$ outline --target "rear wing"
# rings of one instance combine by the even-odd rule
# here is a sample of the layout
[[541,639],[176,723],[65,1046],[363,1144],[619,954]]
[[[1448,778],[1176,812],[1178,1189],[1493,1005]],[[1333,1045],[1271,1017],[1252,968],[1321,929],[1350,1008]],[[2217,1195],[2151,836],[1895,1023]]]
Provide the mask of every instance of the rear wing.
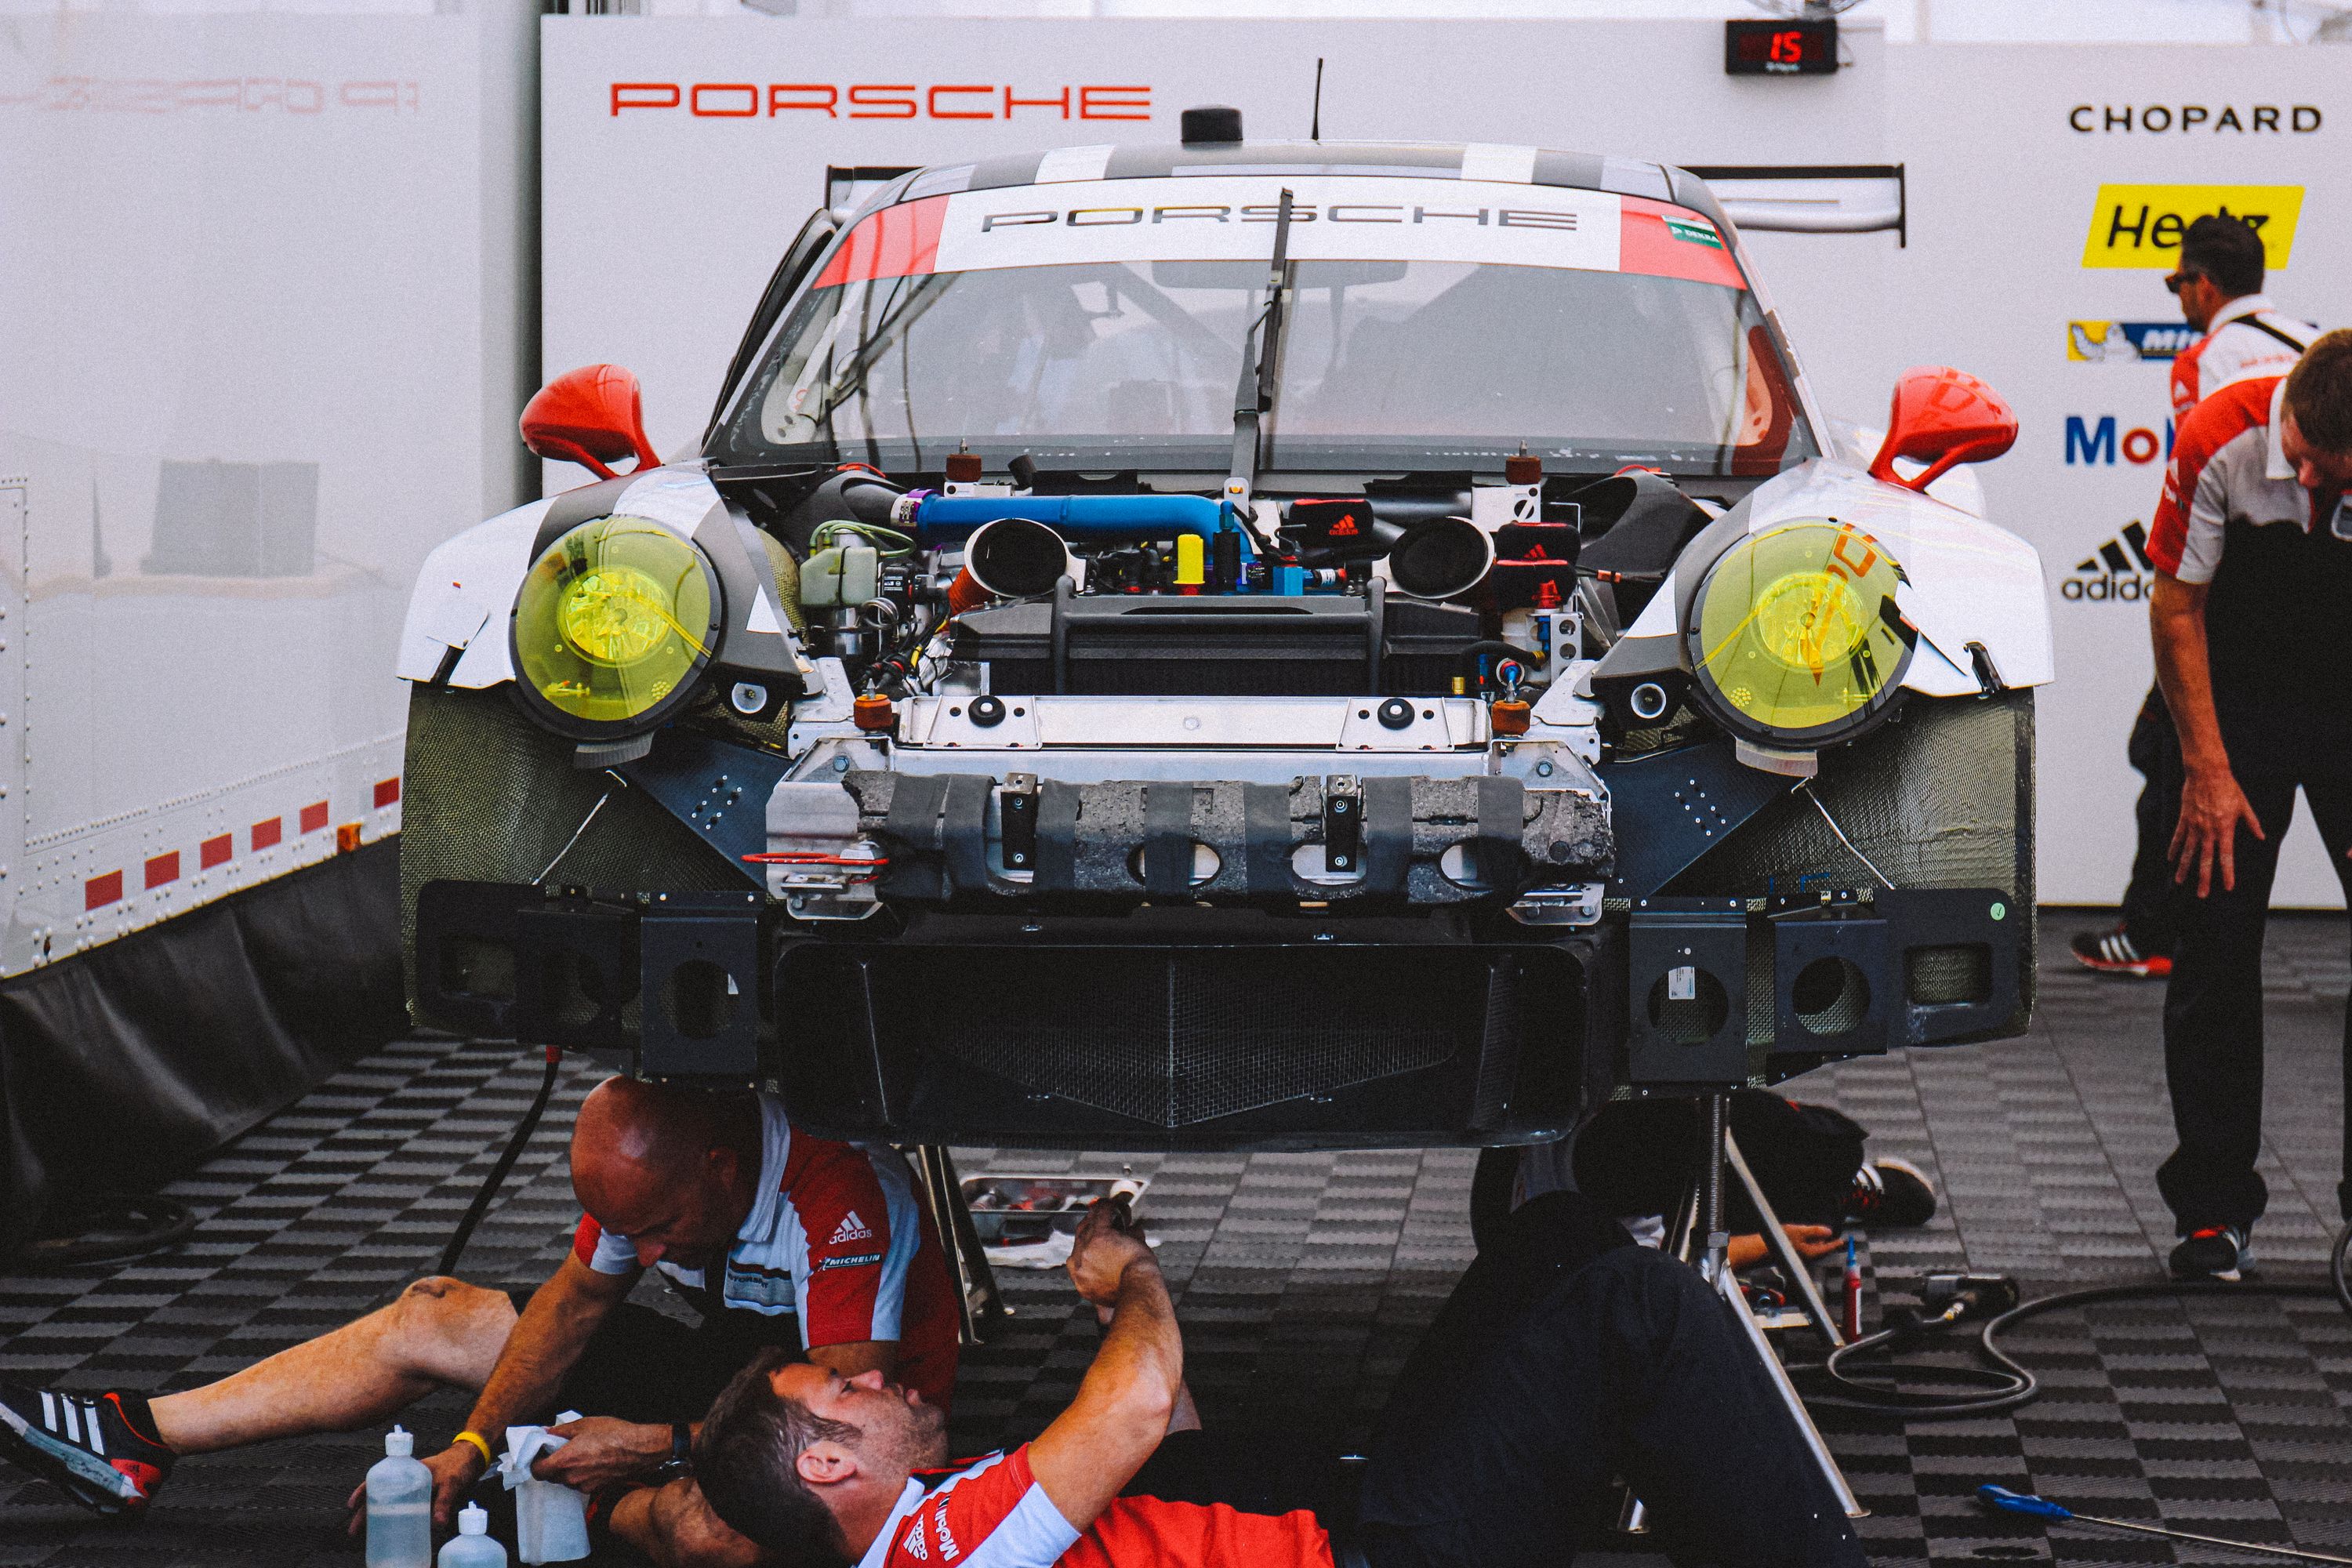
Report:
[[1862,233],[1893,229],[1898,236],[1898,246],[1907,246],[1907,212],[1905,165],[1724,165],[1689,168],[1688,172],[1706,183],[1726,215],[1742,230],[1822,234]]

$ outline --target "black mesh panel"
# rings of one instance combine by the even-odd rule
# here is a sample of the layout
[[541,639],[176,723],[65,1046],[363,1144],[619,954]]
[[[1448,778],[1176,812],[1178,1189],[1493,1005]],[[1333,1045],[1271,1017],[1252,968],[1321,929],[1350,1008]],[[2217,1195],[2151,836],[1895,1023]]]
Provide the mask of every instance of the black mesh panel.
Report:
[[[1174,1129],[1442,1064],[1481,1045],[1489,1006],[1489,965],[1473,955],[1457,958],[1352,951],[907,950],[887,955],[888,979],[876,986],[880,1010],[919,1009],[923,1046],[1034,1091],[1058,1096],[1152,1125]],[[913,1015],[883,1019],[886,1034],[914,1025]],[[1312,1009],[1286,1005],[1292,994],[1313,997]]]
[[519,710],[506,688],[472,690],[412,687],[404,765],[401,854],[403,948],[412,1005],[415,999],[414,950],[416,891],[425,881],[442,879],[534,883],[553,866],[548,880],[613,892],[724,890],[748,886],[741,875],[662,807],[607,773],[573,767],[572,742],[542,731]]

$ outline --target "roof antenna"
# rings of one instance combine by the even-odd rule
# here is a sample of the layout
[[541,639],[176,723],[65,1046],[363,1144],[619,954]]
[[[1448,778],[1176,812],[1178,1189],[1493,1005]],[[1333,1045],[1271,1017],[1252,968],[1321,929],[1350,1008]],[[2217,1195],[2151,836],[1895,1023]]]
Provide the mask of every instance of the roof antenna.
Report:
[[1319,106],[1325,60],[1319,56],[1318,61],[1310,130],[1310,141],[1319,143]]

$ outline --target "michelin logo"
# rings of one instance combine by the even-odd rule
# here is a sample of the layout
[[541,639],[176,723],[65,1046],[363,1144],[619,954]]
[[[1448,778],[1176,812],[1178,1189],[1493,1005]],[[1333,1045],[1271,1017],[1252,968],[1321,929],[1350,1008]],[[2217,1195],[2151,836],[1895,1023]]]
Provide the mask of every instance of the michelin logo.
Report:
[[2061,584],[2061,597],[2070,602],[2138,604],[2144,602],[2152,589],[2155,568],[2147,552],[2147,536],[2143,522],[2134,520],[2078,564]]
[[2195,343],[2200,334],[2185,322],[2141,322],[2098,321],[2074,321],[2068,322],[2067,356],[2070,361],[2105,363],[2172,360]]

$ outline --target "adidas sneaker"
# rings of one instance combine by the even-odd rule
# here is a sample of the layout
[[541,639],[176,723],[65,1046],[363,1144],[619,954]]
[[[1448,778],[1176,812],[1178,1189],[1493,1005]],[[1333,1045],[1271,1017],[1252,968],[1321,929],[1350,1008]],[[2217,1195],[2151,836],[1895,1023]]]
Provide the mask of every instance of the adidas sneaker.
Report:
[[2070,949],[2080,964],[2097,973],[2150,979],[2168,978],[2171,969],[2170,956],[2142,952],[2121,924],[2108,931],[2076,932],[2070,941]]
[[2168,1257],[2172,1278],[2181,1280],[2215,1280],[2236,1283],[2253,1273],[2253,1259],[2248,1229],[2237,1226],[2223,1226],[2195,1229],[2180,1241]]
[[1858,1171],[1844,1207],[1844,1217],[1850,1223],[1884,1227],[1913,1227],[1927,1224],[1937,1209],[1935,1190],[1924,1173],[1907,1162],[1890,1157],[1864,1166]]
[[0,1457],[59,1488],[75,1501],[102,1514],[142,1511],[170,1471],[176,1457],[171,1449],[139,1429],[153,1430],[144,1397],[110,1391],[93,1396],[0,1383]]

